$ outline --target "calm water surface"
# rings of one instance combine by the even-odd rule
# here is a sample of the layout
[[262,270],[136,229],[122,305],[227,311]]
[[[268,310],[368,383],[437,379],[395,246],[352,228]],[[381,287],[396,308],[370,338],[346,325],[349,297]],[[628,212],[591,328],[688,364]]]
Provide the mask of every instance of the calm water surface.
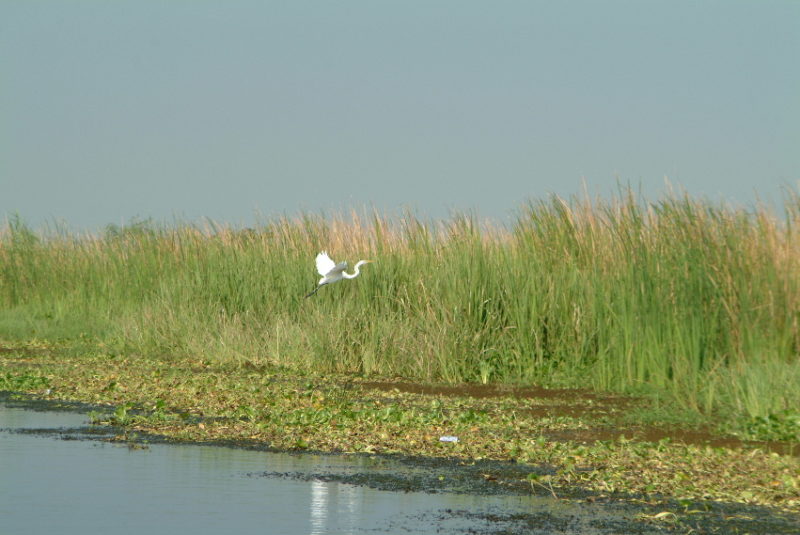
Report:
[[[572,513],[556,500],[525,496],[478,496],[448,493],[392,492],[310,478],[263,477],[265,473],[322,473],[409,470],[386,459],[378,461],[358,457],[284,454],[208,446],[154,444],[143,450],[95,440],[68,440],[77,432],[29,432],[34,429],[73,428],[87,425],[86,415],[61,412],[41,412],[0,406],[0,534],[46,534],[237,533],[291,534],[410,533],[492,533],[513,527],[485,515],[543,512],[575,518]],[[567,533],[595,533],[588,522],[572,521]],[[550,533],[545,528],[525,532]]]

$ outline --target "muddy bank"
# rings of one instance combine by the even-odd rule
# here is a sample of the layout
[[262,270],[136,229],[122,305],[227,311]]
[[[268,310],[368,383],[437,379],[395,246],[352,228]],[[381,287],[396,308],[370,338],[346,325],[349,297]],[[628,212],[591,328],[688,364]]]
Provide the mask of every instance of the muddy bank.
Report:
[[[601,534],[624,533],[726,533],[787,534],[800,532],[800,516],[759,506],[715,501],[681,500],[665,500],[652,496],[623,493],[596,493],[580,487],[552,486],[537,483],[530,477],[553,475],[556,467],[504,461],[455,459],[400,455],[352,454],[345,455],[316,452],[293,453],[298,456],[315,456],[314,470],[303,470],[250,472],[247,477],[340,483],[389,492],[444,494],[451,493],[478,496],[532,496],[539,500],[530,512],[495,510],[442,509],[434,513],[428,512],[420,520],[443,526],[455,526],[460,521],[478,522],[483,527],[470,529],[469,533],[594,533]],[[113,426],[92,425],[73,428],[27,429],[21,432],[73,440],[105,441],[127,444],[129,448],[146,450],[150,445],[176,443],[175,438]],[[0,394],[0,402],[4,406],[40,411],[62,411],[84,413],[113,409],[105,405],[43,400],[34,397],[4,392]],[[253,450],[276,451],[259,441],[210,440],[181,442],[199,447],[217,446]],[[360,460],[349,464],[340,460],[351,458]],[[452,532],[443,528],[442,533]]]

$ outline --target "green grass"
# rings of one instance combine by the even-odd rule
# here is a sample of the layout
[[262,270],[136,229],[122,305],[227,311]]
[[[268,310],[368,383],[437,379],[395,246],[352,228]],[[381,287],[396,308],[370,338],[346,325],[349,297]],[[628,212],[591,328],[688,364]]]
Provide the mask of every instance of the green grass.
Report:
[[[13,339],[82,340],[111,354],[171,355],[246,365],[275,364],[297,368],[454,382],[520,382],[650,394],[674,405],[732,423],[732,428],[757,433],[759,422],[794,421],[800,410],[800,252],[800,199],[790,191],[781,216],[763,207],[749,210],[678,196],[648,202],[625,191],[616,199],[550,199],[527,203],[510,228],[497,228],[460,215],[443,222],[426,222],[408,215],[391,221],[377,214],[326,219],[314,216],[268,221],[254,229],[240,230],[224,226],[160,225],[144,222],[123,228],[111,226],[99,235],[78,235],[58,229],[35,232],[17,218],[9,219],[0,239],[0,336]],[[312,257],[324,248],[337,260],[375,259],[358,279],[322,288],[315,298],[303,299],[318,279]]]

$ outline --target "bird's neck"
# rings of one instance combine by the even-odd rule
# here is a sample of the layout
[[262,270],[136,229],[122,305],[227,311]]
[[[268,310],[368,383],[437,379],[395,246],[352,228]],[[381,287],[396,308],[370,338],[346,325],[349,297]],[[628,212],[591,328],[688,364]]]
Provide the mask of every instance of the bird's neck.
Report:
[[345,273],[347,272],[342,272],[343,277],[347,278],[348,279],[352,279],[356,277],[360,274],[360,266],[366,263],[365,261],[360,261],[355,264],[354,268],[354,272],[351,274]]

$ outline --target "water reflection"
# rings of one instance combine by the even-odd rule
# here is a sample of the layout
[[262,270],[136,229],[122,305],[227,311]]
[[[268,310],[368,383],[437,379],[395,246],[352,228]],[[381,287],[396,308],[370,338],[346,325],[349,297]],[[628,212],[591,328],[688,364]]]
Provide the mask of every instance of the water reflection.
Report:
[[310,509],[311,529],[311,535],[318,535],[324,533],[327,524],[328,502],[328,484],[323,482],[313,481],[311,484],[311,505]]
[[311,535],[317,535],[328,533],[329,521],[329,510],[338,520],[337,525],[340,533],[348,535],[355,533],[358,525],[358,520],[362,514],[361,507],[364,493],[354,486],[344,484],[319,481],[311,481],[311,504],[310,509]]

